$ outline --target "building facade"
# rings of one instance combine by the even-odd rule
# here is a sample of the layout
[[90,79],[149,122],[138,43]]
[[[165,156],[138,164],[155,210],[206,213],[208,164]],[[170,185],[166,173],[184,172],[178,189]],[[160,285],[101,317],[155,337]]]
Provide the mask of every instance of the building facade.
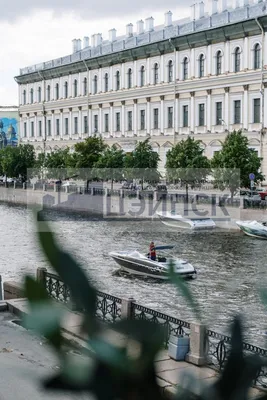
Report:
[[220,149],[227,132],[240,129],[248,136],[250,146],[258,151],[263,158],[263,172],[267,177],[267,138],[265,134],[267,123],[267,44],[266,35],[267,23],[266,2],[251,3],[247,0],[233,0],[233,9],[227,9],[226,0],[210,0],[206,7],[203,2],[191,6],[191,18],[173,22],[170,10],[165,15],[165,25],[155,27],[152,17],[137,22],[136,30],[131,23],[126,26],[126,36],[117,37],[115,28],[109,31],[109,40],[103,40],[101,34],[92,35],[90,47],[86,36],[81,47],[81,40],[73,40],[73,54],[58,59],[21,69],[19,75],[15,78],[19,86],[19,104],[21,143],[33,143],[37,152],[50,151],[67,146],[74,149],[75,143],[93,135],[101,135],[109,146],[114,144],[126,152],[132,151],[137,141],[150,137],[153,148],[161,155],[160,170],[164,171],[167,151],[176,143],[190,135],[200,140],[207,156],[211,157]]

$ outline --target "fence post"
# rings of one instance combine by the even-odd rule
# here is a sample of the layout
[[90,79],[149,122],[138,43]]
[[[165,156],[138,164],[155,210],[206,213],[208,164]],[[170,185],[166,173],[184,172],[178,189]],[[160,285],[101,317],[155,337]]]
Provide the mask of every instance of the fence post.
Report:
[[202,324],[196,323],[190,323],[190,350],[186,357],[186,361],[195,365],[200,366],[205,365],[206,361],[205,345],[206,335],[206,326]]
[[47,269],[43,267],[38,267],[37,270],[36,277],[37,281],[41,283],[45,283],[45,274],[47,271]]
[[127,299],[122,299],[121,308],[121,317],[124,319],[131,319],[132,317],[132,303],[136,302],[134,298],[129,298]]
[[1,302],[3,300],[3,296],[2,281],[2,275],[0,275],[0,298]]

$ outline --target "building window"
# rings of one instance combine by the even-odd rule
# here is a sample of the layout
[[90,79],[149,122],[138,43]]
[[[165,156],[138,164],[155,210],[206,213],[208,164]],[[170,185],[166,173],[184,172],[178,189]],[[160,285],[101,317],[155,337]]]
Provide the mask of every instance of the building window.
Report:
[[24,137],[27,137],[27,122],[24,122]]
[[234,55],[234,72],[240,72],[241,56],[241,51],[239,47],[238,46],[235,50]]
[[68,98],[68,82],[66,81],[64,85],[64,97],[67,98]]
[[69,135],[69,122],[68,118],[65,118],[65,135]]
[[88,133],[88,117],[86,116],[84,116],[84,133]]
[[173,107],[168,107],[168,128],[173,128]]
[[94,115],[94,133],[98,132],[98,115]]
[[48,136],[51,136],[51,120],[48,120]]
[[41,97],[42,92],[41,91],[41,87],[38,87],[38,102],[40,103],[42,100],[42,95]]
[[183,61],[183,80],[187,80],[188,78],[188,59],[186,56]]
[[156,62],[154,65],[154,84],[158,84],[159,80],[159,66]]
[[22,102],[25,106],[26,104],[26,90],[24,90],[23,93],[23,98]]
[[204,56],[202,53],[199,58],[199,75],[200,79],[202,77],[204,77]]
[[183,127],[188,127],[188,105],[184,105],[186,106],[183,106]]
[[260,59],[261,59],[260,55],[261,49],[260,50],[260,45],[257,43],[254,48],[254,69],[259,69],[260,67]]
[[109,131],[109,115],[107,112],[104,116],[104,125],[105,133],[108,133]]
[[60,99],[59,98],[59,84],[57,83],[55,88],[56,94],[56,100]]
[[128,70],[127,76],[128,74],[128,89],[132,88],[132,70],[130,67]]
[[145,82],[145,70],[144,66],[141,66],[140,73],[140,85],[141,87],[144,86]]
[[222,102],[216,102],[216,125],[222,125]]
[[116,115],[116,130],[118,133],[121,129],[121,127],[120,124],[121,126],[120,121],[120,112],[117,112]]
[[39,130],[39,136],[42,136],[42,121],[40,121],[38,122]]
[[74,117],[74,134],[78,134],[78,117]]
[[50,85],[48,85],[47,90],[47,101],[50,101],[51,99],[51,89]]
[[120,73],[118,70],[116,73],[116,90],[120,90]]
[[260,98],[256,98],[255,100],[254,98],[253,105],[253,122],[256,123],[260,123]]
[[172,82],[173,80],[173,63],[171,59],[168,64],[168,82]]
[[157,108],[155,108],[153,112],[154,128],[154,129],[158,129],[159,127],[159,109]]
[[34,101],[34,93],[33,88],[31,88],[30,93],[30,101],[32,105]]
[[84,78],[83,85],[83,93],[85,97],[87,94],[87,78]]
[[205,106],[202,102],[202,104],[199,104],[199,126],[204,126],[205,124]]
[[132,119],[132,111],[128,111],[128,131],[132,131],[133,130]]
[[107,92],[108,92],[109,88],[108,75],[108,73],[105,73],[104,80],[104,91]]
[[240,124],[241,122],[241,102],[240,100],[236,100],[235,102],[234,100],[234,124]]
[[58,119],[56,119],[56,135],[59,136],[60,134],[60,120]]
[[96,94],[98,89],[97,86],[97,82],[98,84],[97,79],[98,81],[97,75],[95,75],[93,81],[93,94]]
[[78,83],[76,79],[74,81],[74,97],[77,97],[78,95]]
[[216,55],[216,75],[220,75],[222,72],[222,55],[221,51],[218,51]]
[[31,122],[31,137],[34,137],[34,122]]
[[143,130],[145,130],[145,110],[141,110],[140,113],[140,128],[141,132]]

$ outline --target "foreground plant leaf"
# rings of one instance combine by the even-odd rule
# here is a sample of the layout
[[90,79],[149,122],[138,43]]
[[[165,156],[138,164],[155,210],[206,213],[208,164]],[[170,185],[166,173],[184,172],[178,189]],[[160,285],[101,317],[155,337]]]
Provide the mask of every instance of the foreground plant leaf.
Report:
[[39,302],[50,301],[49,295],[48,294],[46,290],[42,284],[34,279],[34,278],[30,276],[26,276],[25,278],[24,289],[24,293],[28,300],[30,304],[30,306],[35,304]]

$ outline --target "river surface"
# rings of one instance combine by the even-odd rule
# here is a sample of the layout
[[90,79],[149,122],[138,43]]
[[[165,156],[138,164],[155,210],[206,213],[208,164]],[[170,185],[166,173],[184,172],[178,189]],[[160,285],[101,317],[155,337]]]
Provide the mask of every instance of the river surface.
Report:
[[[176,244],[175,255],[186,259],[194,265],[198,272],[198,278],[187,282],[189,286],[198,301],[209,327],[219,332],[228,333],[227,324],[237,312],[244,316],[245,340],[267,348],[267,313],[260,301],[258,293],[259,287],[267,287],[266,266],[266,241],[251,238],[239,232],[220,231],[206,232],[174,231],[155,220],[150,222],[124,221],[101,221],[96,218],[92,220],[80,215],[58,214],[54,211],[51,215],[51,225],[60,243],[79,260],[98,289],[120,297],[134,297],[138,303],[184,320],[193,321],[194,315],[185,300],[170,283],[118,276],[113,273],[118,270],[118,266],[107,254],[113,250],[137,249],[147,252],[151,239],[158,245],[165,244]],[[33,223],[28,211],[23,207],[0,205],[1,274],[4,280],[21,280],[26,273],[35,273],[37,266],[48,266],[44,257],[39,248]]]

